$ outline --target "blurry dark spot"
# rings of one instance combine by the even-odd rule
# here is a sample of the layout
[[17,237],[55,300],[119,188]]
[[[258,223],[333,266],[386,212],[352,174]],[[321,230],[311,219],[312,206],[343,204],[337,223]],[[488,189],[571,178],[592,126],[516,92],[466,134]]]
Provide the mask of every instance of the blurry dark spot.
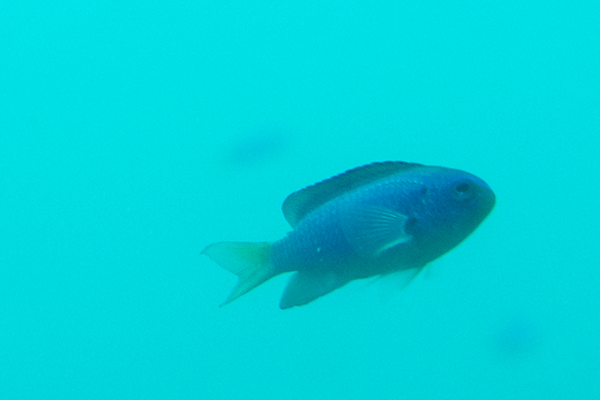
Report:
[[265,162],[271,161],[281,154],[286,151],[286,141],[283,135],[275,131],[258,131],[239,140],[232,146],[229,158],[232,165],[238,167],[248,167]]
[[405,232],[409,234],[415,234],[414,229],[418,222],[418,219],[415,217],[411,217],[406,221],[405,228]]
[[496,346],[500,353],[509,356],[520,356],[531,352],[535,347],[539,340],[540,334],[538,326],[532,319],[522,316],[518,317],[516,316],[507,320],[501,325],[496,333],[495,338]]

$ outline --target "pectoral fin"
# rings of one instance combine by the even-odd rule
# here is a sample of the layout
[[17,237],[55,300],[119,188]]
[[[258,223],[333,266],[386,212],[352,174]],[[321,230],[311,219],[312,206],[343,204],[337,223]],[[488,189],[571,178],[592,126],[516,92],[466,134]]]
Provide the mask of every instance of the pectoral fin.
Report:
[[346,211],[342,217],[341,223],[344,234],[346,238],[358,254],[371,257],[400,244],[410,241],[412,236],[406,232],[406,225],[410,218],[407,216],[393,210],[384,207],[360,205]]
[[334,290],[343,286],[350,281],[346,278],[333,272],[323,272],[301,271],[294,274],[290,279],[280,302],[280,308],[283,309],[306,304]]

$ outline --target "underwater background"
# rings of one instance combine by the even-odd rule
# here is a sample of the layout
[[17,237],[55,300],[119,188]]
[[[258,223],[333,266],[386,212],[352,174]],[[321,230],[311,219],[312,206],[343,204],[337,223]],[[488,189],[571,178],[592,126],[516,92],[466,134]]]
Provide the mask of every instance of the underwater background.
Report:
[[[0,5],[0,399],[600,399],[599,151],[600,147],[600,1],[293,1],[4,1]],[[392,280],[357,281],[308,305],[284,311],[277,306],[288,276],[279,276],[226,307],[219,308],[237,279],[199,252],[208,244],[220,241],[276,241],[289,231],[280,206],[289,193],[359,165],[386,160],[397,160],[462,169],[483,178],[497,194],[497,204],[491,215],[463,244],[433,263],[405,289],[399,290]]]

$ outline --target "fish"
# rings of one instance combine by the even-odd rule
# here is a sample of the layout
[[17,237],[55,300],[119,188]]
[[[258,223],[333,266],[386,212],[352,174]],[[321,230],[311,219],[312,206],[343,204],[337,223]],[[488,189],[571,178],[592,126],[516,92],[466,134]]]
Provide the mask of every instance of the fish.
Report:
[[279,303],[281,309],[305,305],[355,280],[388,275],[398,272],[414,277],[429,263],[454,248],[472,233],[492,211],[496,200],[494,192],[483,180],[469,173],[455,169],[397,161],[373,163],[353,169],[293,193],[286,198],[282,207],[283,213],[292,230],[283,238],[274,242],[219,242],[207,246],[202,253],[238,277],[238,282],[221,306],[226,305],[270,279],[284,273],[292,273]]

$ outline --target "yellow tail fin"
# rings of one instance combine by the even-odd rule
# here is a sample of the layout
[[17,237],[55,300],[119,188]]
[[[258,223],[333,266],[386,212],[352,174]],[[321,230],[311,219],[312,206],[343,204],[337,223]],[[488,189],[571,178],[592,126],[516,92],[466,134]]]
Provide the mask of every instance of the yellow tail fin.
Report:
[[238,282],[227,299],[220,305],[223,306],[227,304],[248,292],[274,276],[277,275],[270,260],[271,248],[271,243],[266,242],[262,243],[220,242],[208,246],[201,252],[216,262],[222,267],[238,276]]

